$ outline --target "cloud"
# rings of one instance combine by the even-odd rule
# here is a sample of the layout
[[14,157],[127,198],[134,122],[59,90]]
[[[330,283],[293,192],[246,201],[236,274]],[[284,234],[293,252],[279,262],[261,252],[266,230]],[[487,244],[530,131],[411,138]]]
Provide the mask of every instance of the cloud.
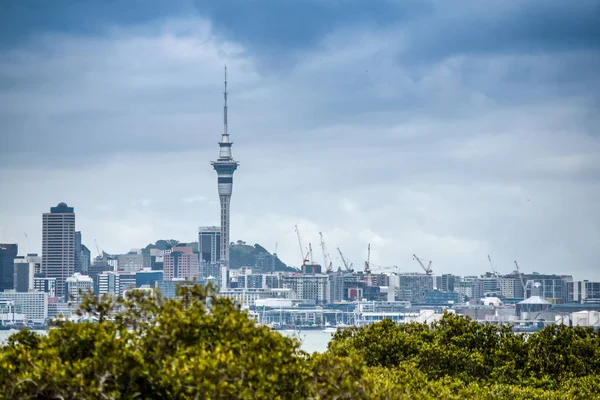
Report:
[[[94,238],[108,252],[123,252],[162,238],[195,241],[198,226],[220,223],[215,175],[208,161],[215,158],[222,125],[222,68],[226,62],[230,73],[229,121],[234,155],[241,163],[234,180],[232,237],[275,249],[284,261],[297,265],[301,256],[293,225],[300,228],[305,247],[312,242],[315,258],[320,261],[319,232],[323,232],[329,253],[340,266],[337,247],[360,269],[371,242],[373,265],[397,266],[403,271],[418,271],[412,253],[433,261],[434,273],[480,274],[488,270],[487,254],[491,254],[501,272],[510,272],[515,258],[526,271],[573,273],[576,278],[600,279],[596,267],[600,238],[600,140],[598,128],[599,51],[583,37],[595,33],[584,13],[594,11],[588,3],[565,14],[565,30],[574,38],[542,45],[547,26],[559,13],[554,5],[539,19],[537,28],[525,26],[534,3],[495,5],[495,10],[459,7],[452,12],[441,1],[402,9],[390,1],[361,19],[353,6],[336,20],[334,9],[316,2],[303,9],[306,15],[325,9],[322,20],[291,26],[289,36],[264,38],[282,28],[248,18],[247,25],[224,24],[227,18],[239,19],[246,6],[231,17],[219,9],[198,8],[204,16],[172,17],[131,26],[113,25],[98,34],[73,32],[38,32],[31,41],[0,51],[0,136],[0,192],[16,194],[3,197],[0,215],[0,241],[18,241],[24,248],[39,251],[42,212],[62,200],[76,207],[78,227],[89,245]],[[293,11],[277,5],[269,18],[287,13]],[[31,244],[24,243],[21,232],[27,230]],[[577,33],[575,21],[581,21],[581,33]],[[475,43],[466,44],[467,32]]]

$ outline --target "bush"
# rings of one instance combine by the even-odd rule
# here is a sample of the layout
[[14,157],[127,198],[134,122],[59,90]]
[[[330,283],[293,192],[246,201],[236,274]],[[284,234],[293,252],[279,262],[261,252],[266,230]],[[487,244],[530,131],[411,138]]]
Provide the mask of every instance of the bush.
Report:
[[587,328],[551,326],[527,337],[513,333],[510,327],[476,323],[466,318],[448,314],[432,325],[420,324],[395,325],[390,319],[360,328],[352,328],[336,332],[325,353],[310,355],[300,350],[298,341],[258,325],[228,299],[218,297],[212,287],[193,286],[179,288],[180,299],[168,299],[143,291],[133,291],[132,298],[112,300],[87,297],[79,313],[96,317],[99,322],[61,323],[43,336],[24,330],[10,337],[7,344],[0,349],[0,398],[123,399],[135,398],[278,399],[600,399],[600,333]]

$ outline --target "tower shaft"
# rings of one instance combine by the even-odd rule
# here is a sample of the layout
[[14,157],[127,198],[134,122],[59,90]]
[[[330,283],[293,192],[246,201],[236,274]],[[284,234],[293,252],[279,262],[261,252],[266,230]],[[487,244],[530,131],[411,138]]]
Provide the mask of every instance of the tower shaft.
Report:
[[222,286],[228,284],[230,229],[230,205],[233,183],[233,175],[239,164],[238,162],[233,159],[231,151],[232,143],[229,138],[227,112],[228,111],[227,100],[227,70],[225,66],[224,115],[224,128],[219,146],[220,150],[218,160],[212,162],[213,167],[217,173],[218,179],[218,190],[220,202],[220,209],[221,213],[220,218],[221,225],[220,230],[220,258],[221,272],[219,278],[219,282]]

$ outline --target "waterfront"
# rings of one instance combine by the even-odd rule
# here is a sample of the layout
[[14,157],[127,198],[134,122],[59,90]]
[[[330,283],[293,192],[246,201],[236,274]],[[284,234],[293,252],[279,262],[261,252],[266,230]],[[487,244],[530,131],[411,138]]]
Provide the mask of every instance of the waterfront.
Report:
[[329,332],[325,332],[321,330],[307,330],[305,331],[296,332],[292,331],[277,331],[281,334],[287,336],[294,336],[300,339],[302,343],[301,345],[301,349],[309,353],[316,352],[323,352],[327,350],[327,346],[333,335],[333,334]]
[[[302,343],[301,345],[301,349],[310,353],[315,352],[323,352],[327,349],[327,345],[332,336],[332,333],[326,332],[319,330],[309,330],[305,331],[277,331],[281,334],[287,336],[294,336],[300,339]],[[17,332],[17,330],[4,330],[0,332],[0,344],[4,344],[9,336]],[[48,331],[41,330],[37,330],[33,332],[46,335]]]

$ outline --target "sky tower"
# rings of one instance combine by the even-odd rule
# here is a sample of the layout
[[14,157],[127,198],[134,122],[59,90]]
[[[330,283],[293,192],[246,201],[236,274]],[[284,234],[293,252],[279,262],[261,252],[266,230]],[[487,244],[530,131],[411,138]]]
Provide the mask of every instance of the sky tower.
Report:
[[218,188],[221,212],[220,219],[221,224],[220,253],[221,275],[219,282],[220,286],[227,286],[228,281],[229,261],[229,253],[230,203],[232,193],[233,179],[233,175],[239,164],[238,162],[233,159],[231,151],[232,143],[230,139],[228,131],[227,110],[227,70],[225,65],[224,116],[224,128],[221,139],[219,143],[220,150],[218,160],[211,162],[218,176]]

